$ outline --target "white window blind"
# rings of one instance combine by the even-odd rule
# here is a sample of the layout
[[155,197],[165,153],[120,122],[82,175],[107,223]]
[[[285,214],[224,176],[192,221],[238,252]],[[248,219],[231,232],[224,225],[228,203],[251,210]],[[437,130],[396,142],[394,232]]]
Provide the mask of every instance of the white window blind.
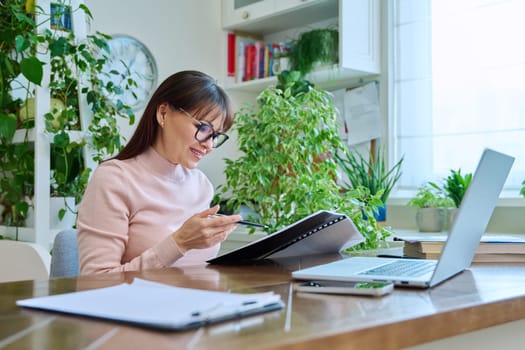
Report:
[[450,170],[461,168],[462,173],[474,171],[483,149],[487,147],[515,156],[516,160],[505,187],[505,196],[518,197],[521,183],[525,178],[525,45],[523,39],[525,23],[522,18],[525,11],[525,1],[499,0],[395,0],[390,10],[391,35],[390,72],[393,102],[391,122],[394,126],[393,145],[398,157],[404,155],[404,167],[400,185],[402,189],[413,189],[425,182],[438,180],[448,175]]

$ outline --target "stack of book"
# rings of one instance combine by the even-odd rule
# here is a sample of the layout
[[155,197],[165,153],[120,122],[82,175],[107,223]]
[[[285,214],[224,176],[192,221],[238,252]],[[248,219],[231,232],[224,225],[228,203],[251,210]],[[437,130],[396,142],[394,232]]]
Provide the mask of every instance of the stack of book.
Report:
[[285,59],[281,60],[281,56],[286,56],[291,49],[291,44],[286,42],[274,42],[268,43],[263,41],[263,37],[249,33],[237,32],[227,33],[227,78],[230,83],[237,83],[270,77],[276,75],[288,67],[283,67]]
[[[482,238],[472,262],[525,262],[525,235],[495,234],[485,234]],[[397,241],[404,241],[403,253],[405,257],[410,257],[428,259],[438,259],[447,237],[446,233],[436,235],[422,235],[404,236],[393,237]]]

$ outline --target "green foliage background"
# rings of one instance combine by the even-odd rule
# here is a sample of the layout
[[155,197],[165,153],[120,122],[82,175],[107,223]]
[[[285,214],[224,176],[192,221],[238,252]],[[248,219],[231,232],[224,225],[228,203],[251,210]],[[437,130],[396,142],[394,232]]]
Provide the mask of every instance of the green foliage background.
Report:
[[[219,192],[222,197],[229,198],[228,203],[234,210],[243,204],[251,208],[260,215],[260,221],[269,226],[267,233],[274,232],[319,210],[331,210],[346,214],[351,217],[367,240],[356,248],[375,248],[380,240],[384,240],[389,233],[377,226],[372,214],[373,207],[381,203],[379,197],[370,195],[368,189],[360,188],[344,192],[337,182],[337,164],[333,155],[337,151],[345,152],[345,147],[338,135],[338,126],[331,96],[326,91],[316,88],[301,78],[300,72],[288,72],[280,78],[279,87],[267,87],[257,98],[258,106],[245,106],[237,113],[234,127],[238,134],[239,149],[243,154],[237,160],[226,159],[226,183]],[[369,214],[370,220],[363,220],[363,210]]]
[[[3,225],[24,226],[34,193],[34,180],[35,176],[33,143],[29,139],[29,132],[34,126],[34,119],[29,117],[29,108],[25,108],[27,115],[22,121],[16,117],[24,103],[34,96],[35,86],[42,86],[44,62],[39,59],[40,54],[49,55],[50,75],[49,87],[51,97],[60,99],[67,107],[61,111],[51,110],[45,114],[47,132],[53,139],[51,159],[52,166],[51,195],[75,195],[77,204],[84,193],[90,170],[83,165],[83,147],[88,143],[93,151],[93,160],[98,162],[122,147],[123,139],[117,125],[117,118],[127,119],[130,125],[134,123],[133,110],[118,99],[116,104],[111,103],[108,96],[121,96],[125,91],[133,93],[137,83],[130,77],[130,70],[105,72],[104,65],[109,59],[109,47],[107,42],[111,37],[102,33],[95,33],[82,40],[72,32],[41,30],[51,19],[50,9],[37,6],[30,0],[1,0],[0,8],[0,202],[4,208],[0,218]],[[92,113],[91,122],[88,126],[89,136],[79,141],[71,141],[67,131],[79,129],[79,97],[86,100]],[[17,129],[25,130],[23,143],[13,143],[13,137]],[[83,3],[76,8],[71,8],[72,12],[81,11],[92,20],[91,12]],[[117,85],[107,81],[109,75],[117,75],[123,83]],[[35,20],[38,13],[43,19],[39,24]],[[65,0],[58,0],[53,2],[68,5]],[[12,96],[25,95],[23,99]],[[22,93],[14,94],[15,89]],[[64,210],[58,216],[63,217]]]

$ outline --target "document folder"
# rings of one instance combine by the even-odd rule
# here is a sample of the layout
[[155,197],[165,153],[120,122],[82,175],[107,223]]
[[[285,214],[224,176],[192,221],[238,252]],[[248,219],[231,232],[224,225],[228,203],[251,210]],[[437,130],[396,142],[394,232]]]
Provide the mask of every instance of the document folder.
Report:
[[207,261],[212,264],[236,264],[248,261],[259,260],[267,258],[283,258],[308,255],[333,253],[337,253],[363,241],[363,237],[354,224],[346,215],[329,211],[322,210],[306,217],[274,233],[212,259]]
[[224,321],[245,317],[280,309],[284,306],[278,295],[272,292],[241,294],[175,287],[135,278],[133,283],[91,290],[20,300],[15,303],[22,307],[111,320],[142,326],[164,330],[186,330]]

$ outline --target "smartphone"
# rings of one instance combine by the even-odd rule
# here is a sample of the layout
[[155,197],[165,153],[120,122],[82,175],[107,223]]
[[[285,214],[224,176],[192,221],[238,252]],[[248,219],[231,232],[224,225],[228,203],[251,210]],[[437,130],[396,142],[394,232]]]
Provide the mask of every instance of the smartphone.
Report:
[[309,281],[300,283],[296,286],[296,290],[302,292],[337,294],[350,294],[359,295],[380,296],[385,295],[393,291],[394,284],[390,282],[357,282],[335,281]]

